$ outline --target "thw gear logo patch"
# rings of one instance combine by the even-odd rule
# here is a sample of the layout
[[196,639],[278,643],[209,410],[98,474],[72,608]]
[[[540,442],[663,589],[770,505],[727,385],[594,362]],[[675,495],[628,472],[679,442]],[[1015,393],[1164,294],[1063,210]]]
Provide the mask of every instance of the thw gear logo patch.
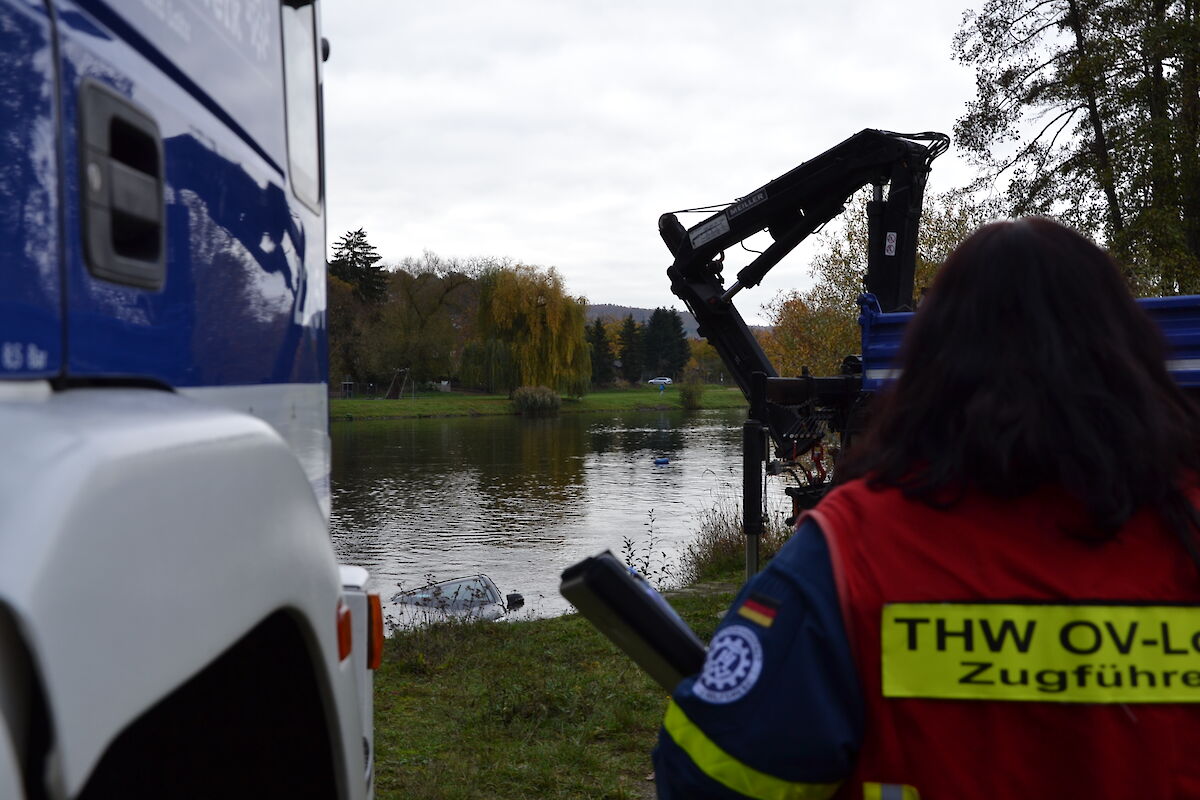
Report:
[[746,695],[755,684],[761,672],[763,657],[761,644],[756,634],[744,625],[732,625],[719,631],[710,644],[703,670],[693,687],[693,693],[702,700],[716,704],[724,704],[736,701]]

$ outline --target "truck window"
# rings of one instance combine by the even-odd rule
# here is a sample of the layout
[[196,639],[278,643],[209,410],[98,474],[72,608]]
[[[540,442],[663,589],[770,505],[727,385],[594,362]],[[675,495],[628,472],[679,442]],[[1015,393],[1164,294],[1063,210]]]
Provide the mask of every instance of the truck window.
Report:
[[314,3],[283,2],[281,6],[289,170],[292,187],[297,197],[315,208],[321,199],[317,76],[315,18]]

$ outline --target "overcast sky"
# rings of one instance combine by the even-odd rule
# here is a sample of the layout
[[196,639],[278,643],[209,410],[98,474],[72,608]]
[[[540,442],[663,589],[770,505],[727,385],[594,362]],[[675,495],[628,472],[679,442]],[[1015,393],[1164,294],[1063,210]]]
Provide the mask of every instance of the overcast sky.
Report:
[[[670,256],[657,234],[657,219],[662,212],[731,201],[864,128],[949,132],[973,93],[973,74],[951,59],[951,39],[968,4],[965,0],[843,0],[839,2],[666,0],[342,0],[323,4],[323,28],[333,50],[325,71],[329,242],[361,226],[388,264],[429,249],[444,257],[495,256],[559,269],[570,292],[594,303],[684,308],[670,292],[665,272]],[[746,317],[761,320],[759,309],[777,290],[807,285],[808,242],[737,303]],[[934,164],[930,192],[964,184],[972,173],[952,150]],[[704,217],[682,217],[689,227]],[[731,252],[732,267],[746,263]]]

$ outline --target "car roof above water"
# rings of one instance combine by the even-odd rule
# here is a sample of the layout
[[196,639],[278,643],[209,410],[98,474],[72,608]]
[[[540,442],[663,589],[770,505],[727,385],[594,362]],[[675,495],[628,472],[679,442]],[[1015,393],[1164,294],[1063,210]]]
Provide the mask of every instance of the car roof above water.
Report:
[[494,582],[487,575],[466,576],[433,583],[417,589],[399,592],[392,597],[392,601],[400,604],[438,608],[454,611],[490,604],[497,604],[502,602],[500,593]]

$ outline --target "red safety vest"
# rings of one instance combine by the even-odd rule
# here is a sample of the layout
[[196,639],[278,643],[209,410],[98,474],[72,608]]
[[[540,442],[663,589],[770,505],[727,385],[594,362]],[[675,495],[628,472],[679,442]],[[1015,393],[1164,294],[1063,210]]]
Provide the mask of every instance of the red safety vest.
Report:
[[[1114,540],[1097,545],[1070,534],[1088,527],[1081,507],[1058,490],[1046,489],[1016,500],[971,495],[947,511],[907,500],[896,490],[873,490],[856,480],[831,492],[810,514],[828,540],[844,618],[865,694],[866,729],[856,771],[837,796],[848,798],[901,796],[899,786],[915,787],[922,800],[1065,798],[1104,799],[1200,798],[1200,702],[1200,652],[1200,575],[1175,537],[1152,511],[1136,514]],[[1097,702],[1088,692],[1110,692]]]

